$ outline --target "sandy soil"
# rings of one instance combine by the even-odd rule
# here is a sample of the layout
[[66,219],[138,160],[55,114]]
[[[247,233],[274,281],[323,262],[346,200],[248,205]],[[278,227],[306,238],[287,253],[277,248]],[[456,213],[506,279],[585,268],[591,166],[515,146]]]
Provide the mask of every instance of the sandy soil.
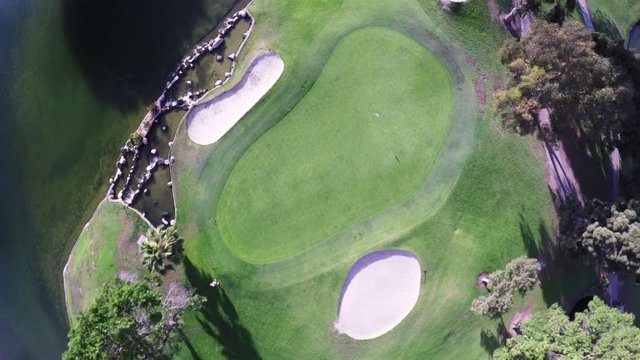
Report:
[[334,325],[338,331],[358,340],[372,339],[380,336],[390,331],[406,317],[416,304],[419,296],[422,274],[420,264],[414,255],[405,251],[391,250],[370,253],[356,262],[350,271],[343,287],[338,315],[338,319]]
[[187,130],[189,138],[194,142],[201,145],[213,144],[221,138],[252,108],[277,81],[284,69],[284,63],[278,54],[268,53],[255,58],[240,82],[232,89],[221,95],[207,102],[196,107],[190,114],[187,120]]
[[513,316],[509,322],[507,329],[506,328],[509,337],[513,337],[519,335],[521,326],[529,321],[533,318],[533,311],[532,307],[528,306],[518,311],[514,316]]

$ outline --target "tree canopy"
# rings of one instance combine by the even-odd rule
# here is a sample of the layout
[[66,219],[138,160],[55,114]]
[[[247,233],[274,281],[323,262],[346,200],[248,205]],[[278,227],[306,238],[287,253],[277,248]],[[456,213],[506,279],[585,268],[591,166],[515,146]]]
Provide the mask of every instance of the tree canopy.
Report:
[[582,247],[599,260],[604,267],[614,270],[620,270],[635,271],[637,276],[640,276],[640,201],[631,200],[626,203],[620,202],[610,206],[607,216],[599,219],[588,225],[581,237]]
[[[566,21],[563,26],[541,21],[534,21],[530,35],[519,40],[508,40],[500,51],[501,60],[508,68],[509,78],[505,88],[496,94],[495,108],[500,115],[505,126],[522,134],[529,134],[537,132],[552,139],[551,135],[567,127],[595,138],[617,139],[620,132],[621,125],[636,114],[636,107],[633,103],[634,87],[631,81],[625,77],[625,71],[608,58],[597,53],[592,36],[581,24],[575,21]],[[549,109],[552,113],[552,120],[549,128],[542,127],[538,121],[538,114],[543,109]]]
[[633,199],[612,204],[606,203],[596,199],[582,207],[575,202],[564,205],[560,208],[560,225],[561,235],[560,240],[563,247],[573,251],[589,253],[596,259],[603,268],[614,271],[622,270],[635,272],[637,277],[640,277],[640,201]]
[[77,320],[73,322],[69,335],[68,351],[62,357],[67,360],[84,359],[169,359],[175,350],[177,331],[183,327],[182,315],[185,311],[199,308],[205,300],[176,282],[171,284],[165,296],[145,283],[129,283],[116,279],[103,287],[91,307],[80,314]]
[[489,275],[489,279],[486,287],[490,294],[473,300],[471,310],[478,315],[483,315],[496,316],[509,310],[513,305],[513,296],[515,292],[525,292],[533,288],[538,282],[538,278],[541,267],[538,260],[524,257],[518,257],[507,264],[504,270],[499,270]]
[[544,313],[535,315],[531,321],[526,323],[521,327],[522,335],[510,338],[504,347],[494,352],[494,360],[536,360],[559,359],[594,359],[602,360],[635,359],[640,358],[640,329],[634,326],[634,315],[621,313],[617,309],[608,307],[602,300],[596,297],[590,302],[586,311],[576,314],[575,319],[571,320],[557,303],[553,305]]

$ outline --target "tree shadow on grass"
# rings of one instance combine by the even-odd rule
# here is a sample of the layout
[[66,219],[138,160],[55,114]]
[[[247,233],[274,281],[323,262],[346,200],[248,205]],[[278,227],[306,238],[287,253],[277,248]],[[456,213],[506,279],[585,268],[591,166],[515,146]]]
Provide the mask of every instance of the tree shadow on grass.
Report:
[[576,179],[585,198],[590,199],[594,198],[605,199],[609,199],[611,194],[611,178],[612,174],[609,153],[605,145],[600,142],[596,142],[589,140],[586,136],[578,137],[575,131],[568,129],[564,129],[558,136],[561,141],[575,175]]
[[504,320],[501,315],[495,318],[501,320],[497,325],[496,329],[492,331],[492,330],[485,328],[482,329],[480,335],[480,343],[482,348],[486,351],[490,358],[492,358],[494,353],[498,348],[502,347],[506,344],[506,340],[508,335]]
[[[207,300],[201,312],[197,315],[197,319],[204,332],[214,339],[222,346],[222,354],[229,359],[252,360],[261,359],[255,347],[249,331],[245,327],[240,324],[239,316],[233,304],[225,292],[220,286],[212,287],[209,285],[211,277],[197,269],[188,258],[184,259],[185,272],[189,282],[196,290],[199,295],[204,296]],[[190,343],[185,343],[196,359],[199,358]]]
[[598,32],[604,33],[608,36],[615,41],[623,41],[624,39],[618,28],[615,23],[600,10],[599,9],[591,13],[592,17],[592,21],[595,29]]
[[595,264],[588,258],[571,254],[561,249],[548,231],[544,221],[540,220],[535,230],[531,227],[522,214],[520,214],[520,227],[521,235],[529,257],[538,259],[544,264],[540,279],[543,298],[547,306],[558,303],[566,310],[571,308],[574,302],[585,293],[591,291],[599,283]]

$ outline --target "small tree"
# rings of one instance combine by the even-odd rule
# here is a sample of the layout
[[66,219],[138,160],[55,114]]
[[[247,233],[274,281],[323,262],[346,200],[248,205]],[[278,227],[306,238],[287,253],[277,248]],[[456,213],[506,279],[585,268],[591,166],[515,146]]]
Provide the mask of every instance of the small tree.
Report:
[[102,288],[92,306],[81,314],[73,324],[69,334],[68,350],[63,356],[64,360],[90,359],[169,359],[176,351],[176,339],[178,332],[184,325],[182,315],[186,311],[199,309],[206,300],[178,284],[171,284],[166,297],[145,283],[129,283],[116,279]]
[[130,136],[126,144],[128,148],[133,149],[137,147],[142,143],[143,137],[138,131],[134,131]]
[[601,299],[595,298],[588,304],[588,310],[576,314],[575,320],[571,320],[557,304],[552,305],[544,314],[534,316],[532,320],[521,326],[522,335],[511,338],[507,341],[506,346],[494,352],[494,360],[517,360],[528,359],[535,360],[558,359],[597,359],[602,360],[635,359],[640,358],[640,329],[634,326],[634,316],[630,314],[622,314],[617,309],[608,307]]
[[513,292],[510,281],[504,271],[499,270],[489,275],[489,280],[486,287],[490,294],[486,296],[481,296],[473,300],[471,310],[478,315],[487,315],[493,317],[508,311],[513,305]]
[[539,274],[541,270],[541,266],[537,259],[529,258],[523,256],[515,259],[508,263],[505,268],[505,271],[510,281],[511,288],[515,291],[525,292],[532,289],[539,283]]
[[143,265],[150,271],[154,271],[160,274],[171,268],[171,262],[179,262],[182,250],[182,240],[174,226],[166,228],[161,228],[157,230],[153,229],[149,229],[145,239],[140,246],[140,251],[143,256]]
[[506,312],[513,306],[513,296],[515,292],[519,292],[523,293],[531,289],[538,284],[538,277],[541,267],[537,260],[524,257],[518,257],[507,264],[504,270],[497,271],[489,275],[489,280],[486,287],[490,294],[486,296],[481,296],[473,300],[471,310],[478,315],[486,315],[494,317]]
[[581,236],[581,247],[594,256],[605,269],[634,271],[637,277],[640,277],[640,201],[631,199],[628,203],[622,202],[610,206],[610,210],[607,217],[592,222]]

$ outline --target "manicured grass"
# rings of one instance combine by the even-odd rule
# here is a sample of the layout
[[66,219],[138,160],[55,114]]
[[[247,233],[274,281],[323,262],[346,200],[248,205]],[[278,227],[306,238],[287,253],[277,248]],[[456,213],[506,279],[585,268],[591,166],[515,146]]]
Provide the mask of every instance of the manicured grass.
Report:
[[603,32],[607,34],[612,38],[616,40],[626,40],[630,30],[634,23],[640,20],[640,2],[633,0],[588,0],[589,7],[594,25],[597,31]]
[[67,309],[70,318],[74,317],[82,310],[86,309],[93,301],[102,285],[116,277],[119,271],[124,270],[135,272],[139,263],[129,258],[135,257],[137,248],[136,242],[140,235],[146,232],[147,224],[134,212],[119,204],[112,203],[105,200],[99,206],[90,222],[82,231],[70,255],[69,267],[65,273],[65,289]]
[[[304,358],[325,359],[348,358],[403,358],[472,359],[485,357],[495,346],[498,322],[472,316],[468,309],[472,298],[482,293],[474,285],[476,274],[503,266],[509,259],[522,254],[538,255],[540,239],[548,237],[549,200],[540,163],[530,155],[528,140],[496,133],[493,121],[479,121],[474,89],[474,62],[481,69],[495,69],[500,30],[489,21],[484,4],[470,3],[472,16],[443,14],[435,2],[389,1],[304,2],[273,1],[255,4],[257,27],[244,58],[245,63],[261,46],[276,50],[285,58],[285,74],[272,90],[222,141],[208,148],[189,143],[183,127],[175,139],[178,161],[173,169],[178,209],[178,225],[185,235],[189,265],[186,270],[187,280],[210,299],[206,310],[189,320],[189,342],[183,350],[183,357],[220,358]],[[313,97],[341,46],[358,28],[381,25],[405,34],[438,55],[451,75],[455,98],[452,122],[439,158],[420,191],[404,203],[347,228],[280,262],[255,266],[245,262],[225,232],[224,205],[227,188],[235,181],[258,184],[249,190],[255,192],[273,177],[283,176],[243,167],[247,157],[253,156],[275,166],[270,154],[277,153],[286,160],[305,150],[290,146],[290,153],[276,149],[316,137],[309,129],[306,139],[283,139],[279,133],[294,126],[286,123]],[[396,329],[380,338],[360,343],[333,332],[340,289],[352,262],[370,250],[392,247],[407,249],[418,256],[428,274],[418,305]],[[540,309],[552,301],[571,301],[581,281],[563,288],[554,280],[525,300]],[[290,246],[288,233],[271,247],[275,259]],[[483,48],[467,57],[446,44],[455,39],[465,49]],[[265,224],[244,220],[242,232],[251,233],[257,225],[268,231]],[[222,292],[211,291],[206,284],[213,276],[221,281]],[[241,171],[258,179],[233,179]],[[285,194],[281,202],[296,201],[297,194]],[[266,244],[257,244],[254,249],[266,253]],[[262,216],[271,221],[270,208]],[[364,77],[349,86],[356,89]],[[251,212],[253,207],[245,204],[244,211]],[[244,217],[239,206],[235,216]],[[309,118],[299,118],[308,127]],[[351,61],[358,64],[358,56],[352,56]]]
[[[295,254],[350,225],[385,209],[404,202],[424,184],[442,148],[453,111],[452,91],[448,72],[436,57],[415,41],[396,32],[382,28],[367,28],[349,34],[337,45],[322,73],[302,100],[272,129],[251,146],[235,166],[224,188],[219,205],[218,220],[222,235],[233,254],[242,260],[254,263],[272,263]],[[379,56],[382,47],[389,56]]]
[[[476,99],[477,74],[498,69],[495,54],[506,34],[489,19],[485,2],[471,2],[458,14],[443,13],[436,1],[394,0],[326,0],[322,1],[266,0],[253,4],[257,27],[241,57],[236,80],[255,53],[268,48],[279,52],[287,64],[279,83],[219,142],[206,148],[189,142],[183,123],[176,136],[174,151],[177,161],[172,169],[177,207],[177,225],[185,240],[185,279],[209,300],[202,312],[188,315],[180,358],[281,359],[485,359],[499,344],[500,321],[473,316],[469,310],[471,299],[483,293],[474,287],[477,273],[494,270],[520,255],[537,256],[550,240],[550,200],[540,162],[531,155],[529,140],[500,132],[490,113],[482,119]],[[398,247],[415,253],[427,274],[417,306],[397,328],[380,338],[359,342],[333,331],[341,288],[352,263],[370,250]],[[556,301],[569,305],[592,279],[584,268],[559,266],[567,261],[551,255],[542,286],[517,303],[540,309]],[[368,99],[388,103],[397,93],[384,88],[392,75],[406,82],[394,81],[392,87],[412,86],[414,92],[397,101],[408,102],[405,108],[368,109]],[[454,101],[447,120],[433,116],[432,99],[419,97],[430,93],[436,79],[448,79],[450,90],[435,89],[440,100]],[[379,126],[365,115],[377,112],[382,120],[389,109],[394,109],[396,121]],[[292,218],[307,224],[294,232],[270,221]],[[317,196],[321,185],[346,198],[330,201]],[[402,166],[405,159],[418,168],[388,173],[389,166]],[[314,222],[302,217],[307,209],[316,206]],[[230,232],[243,233],[244,246],[229,237]],[[399,58],[390,48],[405,49],[407,59]],[[214,290],[208,284],[215,277],[222,285]],[[404,68],[387,68],[392,63],[404,63]],[[423,109],[415,118],[404,117],[416,110]],[[401,148],[405,155],[387,159]],[[379,134],[387,135],[390,141],[380,142]],[[350,203],[359,214],[347,211]],[[447,107],[441,103],[436,107],[446,112]],[[372,177],[373,170],[386,175]],[[343,193],[340,185],[352,187]],[[400,142],[392,134],[403,134]],[[275,202],[279,210],[267,207]]]

